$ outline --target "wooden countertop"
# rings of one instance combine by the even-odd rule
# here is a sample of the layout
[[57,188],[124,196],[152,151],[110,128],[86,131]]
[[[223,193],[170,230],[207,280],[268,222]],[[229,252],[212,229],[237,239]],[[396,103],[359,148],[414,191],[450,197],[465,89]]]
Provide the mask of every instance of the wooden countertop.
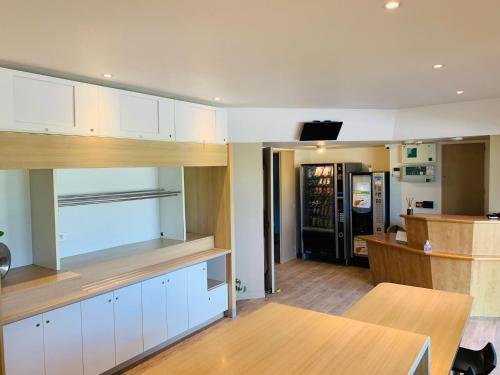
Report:
[[42,304],[37,304],[33,306],[19,306],[19,308],[11,309],[6,310],[5,306],[1,309],[0,324],[6,324],[56,308],[80,301],[87,298],[97,295],[147,279],[201,262],[231,253],[231,250],[213,248],[215,249],[206,250],[180,257],[142,268],[100,281],[85,285],[80,290],[73,293],[50,299],[45,300]]
[[385,233],[383,234],[368,235],[358,236],[363,240],[385,246],[390,247],[424,256],[435,257],[459,260],[465,260],[470,261],[475,260],[482,261],[495,260],[499,260],[500,257],[490,256],[474,256],[455,254],[439,252],[434,251],[430,253],[425,253],[422,249],[418,249],[411,247],[406,244],[403,244],[396,241],[396,234],[392,233]]
[[[403,331],[274,303],[270,303],[245,317],[240,317],[228,323],[228,327],[205,337],[188,348],[174,354],[155,367],[145,371],[144,375],[187,374],[334,374],[341,375],[364,374],[376,375],[399,374],[413,374],[421,360],[425,361],[429,343],[429,338],[423,335]],[[420,374],[428,374],[424,369]]]
[[431,221],[435,221],[457,223],[462,223],[485,224],[500,224],[500,220],[490,220],[485,216],[475,216],[455,215],[433,214],[420,214],[408,215],[402,214],[401,217],[405,219],[410,219]]
[[472,296],[436,290],[386,283],[381,283],[343,314],[344,317],[430,336],[431,358],[431,375],[448,375],[451,369],[457,349],[460,343],[471,309],[473,300]]

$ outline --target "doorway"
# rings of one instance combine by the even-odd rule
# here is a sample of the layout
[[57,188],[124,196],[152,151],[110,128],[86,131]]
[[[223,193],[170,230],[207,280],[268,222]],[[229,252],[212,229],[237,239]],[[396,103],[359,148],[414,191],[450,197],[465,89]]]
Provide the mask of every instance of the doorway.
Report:
[[280,197],[280,152],[274,152],[273,155],[273,213],[274,223],[273,227],[274,249],[274,259],[275,263],[280,263],[280,244],[281,220],[280,210],[281,206]]
[[297,224],[296,217],[296,193],[294,155],[294,151],[282,150],[277,150],[270,148],[264,148],[263,153],[264,183],[264,221],[265,255],[265,290],[273,294],[276,289],[274,271],[275,264],[286,262],[297,257],[296,240]]
[[485,212],[485,143],[464,143],[460,144],[442,144],[442,214],[465,215],[477,215],[482,216]]

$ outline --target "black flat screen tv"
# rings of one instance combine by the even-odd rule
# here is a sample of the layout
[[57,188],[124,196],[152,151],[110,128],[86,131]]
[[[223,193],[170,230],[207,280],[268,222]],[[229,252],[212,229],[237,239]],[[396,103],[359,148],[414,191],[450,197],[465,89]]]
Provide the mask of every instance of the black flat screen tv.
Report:
[[315,121],[311,122],[304,122],[300,137],[300,141],[318,141],[337,140],[339,134],[343,124],[343,122],[333,121]]

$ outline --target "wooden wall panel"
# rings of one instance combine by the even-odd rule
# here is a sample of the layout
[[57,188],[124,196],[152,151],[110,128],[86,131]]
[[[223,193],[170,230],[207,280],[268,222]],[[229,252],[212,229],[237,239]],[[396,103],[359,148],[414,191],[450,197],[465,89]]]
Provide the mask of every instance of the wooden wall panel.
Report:
[[427,221],[408,217],[404,217],[405,223],[405,227],[407,232],[407,236],[408,246],[419,249],[423,249],[425,242],[429,237],[427,226]]
[[435,257],[431,257],[432,282],[434,289],[442,290],[466,294],[470,294],[471,266],[473,262],[466,260],[461,260]]
[[186,226],[187,232],[205,234],[212,234],[215,238],[215,247],[231,249],[231,231],[230,214],[231,210],[230,191],[230,176],[227,167],[187,167],[184,172],[185,184]]
[[484,255],[489,256],[491,255],[500,256],[500,227],[494,223],[474,223],[474,235],[472,249],[472,255]]
[[227,146],[223,145],[171,142],[93,137],[0,132],[0,169],[41,169],[64,168],[144,167],[167,166],[227,166]]
[[483,316],[500,317],[500,259],[496,260],[474,260],[472,264],[471,290],[470,294],[476,298],[473,306],[472,315],[479,316]]
[[428,234],[434,251],[444,252],[454,254],[461,254],[468,255],[472,254],[473,232],[474,228],[472,224],[464,223],[454,223],[439,221],[427,221],[428,225]]
[[421,255],[392,248],[386,248],[385,246],[373,243],[369,243],[369,259],[371,272],[374,284],[384,282],[388,282],[428,288],[432,288],[432,279],[430,258],[423,254]]
[[[232,194],[231,190],[232,178],[231,168],[232,150],[229,147],[229,167],[187,167],[184,171],[184,175],[186,218],[186,228],[188,232],[214,235],[214,244],[216,248],[227,249],[233,249],[232,242]],[[234,254],[227,254],[226,259],[226,279],[229,290],[229,316],[236,315],[235,281],[235,263]]]

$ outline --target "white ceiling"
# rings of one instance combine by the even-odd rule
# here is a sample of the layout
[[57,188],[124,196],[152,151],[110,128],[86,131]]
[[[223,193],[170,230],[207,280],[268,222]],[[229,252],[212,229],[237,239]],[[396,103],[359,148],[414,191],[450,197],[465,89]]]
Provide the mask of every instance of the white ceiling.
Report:
[[[403,0],[400,10],[389,12],[384,9],[382,0],[255,0],[249,1],[227,0],[198,1],[190,0],[0,0],[0,65],[26,69],[96,82],[105,71],[114,74],[111,85],[201,101],[212,101],[215,96],[221,97],[221,103],[228,106],[277,107],[398,108],[500,96],[500,0]],[[431,69],[434,63],[444,63],[447,67],[438,71]],[[455,93],[459,88],[466,91],[461,97]]]

